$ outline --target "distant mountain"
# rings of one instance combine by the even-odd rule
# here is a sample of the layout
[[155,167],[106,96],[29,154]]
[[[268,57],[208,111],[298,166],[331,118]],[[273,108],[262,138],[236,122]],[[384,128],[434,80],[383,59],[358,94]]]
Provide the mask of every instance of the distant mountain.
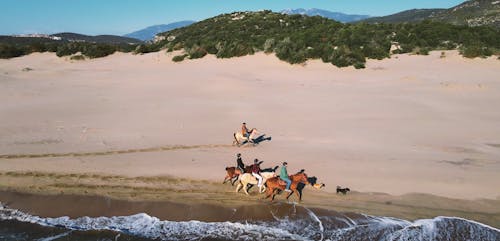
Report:
[[313,8],[311,9],[306,9],[300,8],[298,9],[292,9],[282,10],[281,13],[290,15],[293,14],[297,14],[311,16],[320,16],[341,22],[345,23],[359,21],[371,17],[368,15],[354,15],[337,12],[333,12],[326,10]]
[[65,32],[63,33],[59,33],[51,35],[49,35],[55,37],[59,37],[63,40],[69,41],[72,42],[83,42],[98,43],[121,44],[137,44],[142,43],[142,41],[138,39],[132,38],[113,35],[102,35],[92,36],[74,33]]
[[500,0],[470,0],[449,9],[414,9],[382,17],[378,17],[361,20],[364,22],[374,23],[381,22],[395,23],[402,22],[416,22],[424,20],[428,20],[441,21],[458,25],[478,26],[485,25],[493,26],[500,29]]
[[190,21],[184,21],[176,22],[168,24],[156,25],[145,28],[125,35],[123,36],[127,37],[139,39],[144,41],[151,40],[155,37],[156,34],[169,31],[178,28],[184,27],[192,24],[196,21],[192,21],[188,20]]
[[414,22],[422,21],[433,17],[447,10],[445,9],[411,9],[413,10],[408,10],[394,14],[386,16],[380,17],[375,17],[362,20],[362,22],[375,23],[382,23],[380,22],[389,23]]

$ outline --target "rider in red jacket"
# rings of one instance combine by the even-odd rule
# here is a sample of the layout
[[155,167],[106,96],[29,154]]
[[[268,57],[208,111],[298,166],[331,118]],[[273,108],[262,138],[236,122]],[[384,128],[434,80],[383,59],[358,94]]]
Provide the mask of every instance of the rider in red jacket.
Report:
[[263,184],[262,185],[263,180],[262,176],[260,174],[261,169],[260,168],[260,164],[263,163],[258,161],[260,160],[256,159],[255,158],[254,163],[252,166],[252,174],[256,179],[257,177],[258,183],[258,187],[260,188]]

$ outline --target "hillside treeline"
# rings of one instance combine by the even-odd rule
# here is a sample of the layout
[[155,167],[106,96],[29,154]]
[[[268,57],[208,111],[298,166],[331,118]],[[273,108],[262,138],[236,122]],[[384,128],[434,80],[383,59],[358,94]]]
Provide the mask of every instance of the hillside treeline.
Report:
[[186,27],[170,31],[162,34],[165,39],[156,43],[138,46],[137,51],[142,53],[157,51],[164,48],[170,51],[185,49],[185,54],[174,57],[174,61],[181,61],[186,58],[195,59],[211,53],[219,58],[227,58],[247,55],[262,51],[268,53],[273,53],[280,59],[293,64],[302,63],[309,59],[320,59],[324,62],[341,67],[352,66],[363,69],[366,59],[382,59],[390,56],[391,45],[398,43],[400,47],[393,53],[407,53],[426,54],[432,50],[446,50],[459,49],[465,57],[484,57],[499,53],[500,45],[500,31],[490,27],[477,27],[459,26],[438,22],[425,21],[418,23],[386,24],[370,24],[366,23],[344,24],[326,18],[297,15],[287,15],[265,11],[259,12],[242,12],[222,15],[199,22]]

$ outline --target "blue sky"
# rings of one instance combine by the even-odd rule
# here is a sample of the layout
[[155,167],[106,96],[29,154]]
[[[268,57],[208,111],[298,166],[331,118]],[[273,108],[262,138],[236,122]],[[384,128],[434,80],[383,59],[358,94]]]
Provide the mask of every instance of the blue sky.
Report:
[[35,33],[75,32],[86,34],[111,34],[122,35],[152,25],[169,23],[184,20],[202,20],[223,13],[246,10],[257,10],[268,9],[276,11],[291,8],[319,8],[334,11],[353,14],[366,14],[374,16],[380,16],[414,8],[449,8],[462,2],[465,0],[179,0],[45,0],[0,0],[0,5],[2,9],[0,17],[0,35]]

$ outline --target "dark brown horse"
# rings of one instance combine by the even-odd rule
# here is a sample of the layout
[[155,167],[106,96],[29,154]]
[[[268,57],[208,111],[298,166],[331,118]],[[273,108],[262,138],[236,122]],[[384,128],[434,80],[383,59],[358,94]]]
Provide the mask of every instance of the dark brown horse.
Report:
[[[278,177],[274,177],[269,179],[268,179],[266,183],[267,188],[266,193],[267,194],[266,198],[267,198],[271,197],[271,201],[273,201],[276,194],[286,189],[286,183]],[[289,193],[286,198],[288,199],[295,192],[300,202],[302,197],[302,193],[297,190],[298,184],[300,183],[307,184],[305,185],[310,184],[307,176],[304,172],[304,170],[302,170],[298,173],[290,176],[290,181],[291,179],[292,183],[289,190],[293,191]]]
[[233,167],[226,167],[226,169],[225,169],[227,173],[224,179],[223,184],[224,184],[229,181],[231,182],[231,185],[234,185],[238,178],[238,176],[242,174],[239,168]]

